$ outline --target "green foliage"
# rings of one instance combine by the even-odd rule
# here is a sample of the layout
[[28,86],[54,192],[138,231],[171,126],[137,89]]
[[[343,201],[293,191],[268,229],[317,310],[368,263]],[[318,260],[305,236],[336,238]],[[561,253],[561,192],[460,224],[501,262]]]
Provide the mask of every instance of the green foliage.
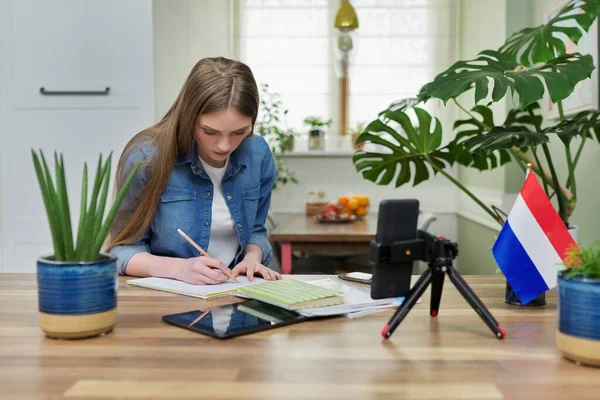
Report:
[[[482,137],[490,127],[494,127],[493,116],[493,112],[490,108],[483,106],[476,106],[471,111],[472,117],[464,120],[457,120],[454,124],[454,130],[457,131],[455,138],[448,146],[456,162],[460,165],[468,167],[473,167],[481,171],[495,168],[510,162],[510,154],[506,151],[501,151],[490,153],[478,154],[474,154],[465,147],[464,143],[470,139]],[[476,118],[475,114],[479,114],[480,118]]]
[[40,187],[53,241],[55,261],[77,262],[96,261],[99,256],[102,245],[106,239],[119,207],[123,200],[139,167],[135,167],[128,176],[118,193],[112,206],[105,217],[105,208],[110,180],[110,175],[112,152],[103,166],[102,155],[100,155],[89,204],[88,203],[88,178],[87,163],[84,164],[82,180],[80,211],[76,242],[73,241],[73,237],[64,162],[62,154],[54,153],[55,163],[55,177],[54,181],[43,153],[40,149],[39,154],[32,150],[33,161],[38,181]]
[[590,78],[594,68],[592,55],[573,54],[560,56],[539,67],[524,68],[514,61],[496,51],[483,50],[476,59],[467,61],[458,61],[447,70],[437,76],[432,82],[425,85],[419,93],[419,99],[425,101],[431,98],[437,98],[446,102],[475,87],[475,105],[489,96],[489,79],[493,81],[492,102],[498,102],[504,97],[509,89],[512,94],[518,94],[519,100],[519,108],[523,109],[529,105],[543,98],[545,84],[553,102],[564,100],[572,93],[576,84],[585,79]]
[[[442,140],[442,132],[439,120],[432,118],[430,114],[420,108],[414,108],[419,123],[417,129],[413,126],[409,116],[401,110],[390,111],[383,113],[382,118],[371,122],[357,140],[357,144],[364,142],[379,144],[387,148],[387,152],[375,152],[359,151],[353,155],[353,161],[357,169],[366,179],[382,185],[387,185],[395,178],[395,186],[398,187],[412,180],[414,186],[428,179],[430,175],[427,165],[433,166],[434,173],[451,164],[452,158],[447,148],[440,148]],[[394,122],[403,128],[398,131],[391,126]],[[411,164],[415,174],[411,175]]]
[[323,127],[329,127],[332,122],[332,120],[331,119],[327,121],[323,120],[322,118],[313,116],[310,116],[305,118],[303,122],[304,124],[312,129],[319,129]]
[[575,246],[570,248],[568,251],[567,259],[565,263],[566,269],[561,272],[566,279],[575,277],[600,280],[600,243],[595,243],[579,248]]
[[363,121],[359,121],[353,126],[348,128],[347,131],[348,133],[353,134],[357,134],[357,135],[365,131],[365,129],[367,125],[367,123]]
[[[563,114],[562,101],[570,97],[579,83],[590,78],[595,67],[592,56],[577,53],[567,54],[566,40],[578,43],[600,13],[600,0],[569,0],[547,24],[515,33],[497,50],[482,50],[475,60],[458,61],[421,88],[417,96],[394,102],[375,119],[359,137],[357,142],[377,145],[382,151],[357,151],[353,159],[356,169],[367,179],[381,185],[388,185],[393,181],[396,187],[411,182],[415,185],[431,177],[428,168],[450,180],[500,224],[504,223],[501,210],[488,206],[444,170],[445,166],[457,164],[482,171],[499,167],[513,160],[524,170],[529,165],[542,181],[547,196],[557,198],[557,211],[566,226],[577,202],[577,188],[575,172],[585,143],[596,142],[600,140],[600,110],[588,110],[568,118]],[[446,146],[441,146],[442,131],[437,125],[430,130],[432,117],[423,110],[423,104],[433,99],[439,99],[445,105],[451,100],[468,116],[453,123],[455,134]],[[556,138],[564,144],[568,174],[562,182],[556,171],[548,143]],[[552,102],[557,104],[561,121],[545,128],[540,105],[546,91]],[[518,104],[509,111],[503,124],[496,126],[490,105],[503,99],[507,96]],[[415,126],[406,122],[392,125],[390,115],[416,113]],[[472,100],[472,105],[465,107],[458,101]]]
[[[545,63],[553,59],[556,55],[561,56],[567,53],[564,41],[566,37],[576,45],[586,31],[587,32],[600,11],[600,0],[570,0],[547,24],[536,27],[524,29],[512,35],[499,50],[509,58],[518,62],[522,65],[527,67],[539,63]],[[571,26],[565,26],[565,22],[567,22]]]
[[297,179],[293,171],[288,168],[281,156],[287,152],[293,151],[295,138],[296,134],[293,130],[286,127],[285,118],[288,112],[287,109],[282,108],[282,103],[279,94],[270,92],[268,84],[264,84],[260,86],[261,95],[259,115],[255,127],[255,132],[266,139],[270,146],[275,158],[277,174],[274,190],[288,183],[298,183]]

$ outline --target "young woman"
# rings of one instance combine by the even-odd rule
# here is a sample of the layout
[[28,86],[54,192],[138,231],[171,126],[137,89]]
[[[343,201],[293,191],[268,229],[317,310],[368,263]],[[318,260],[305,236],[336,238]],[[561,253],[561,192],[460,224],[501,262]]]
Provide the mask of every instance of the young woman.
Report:
[[[108,247],[109,252],[117,257],[119,273],[141,277],[151,276],[172,278],[194,284],[216,284],[246,273],[251,281],[256,274],[270,280],[282,278],[279,274],[266,267],[272,256],[272,249],[267,238],[265,223],[276,173],[273,156],[265,139],[252,134],[259,106],[259,94],[252,72],[245,64],[223,58],[207,58],[199,61],[193,68],[175,102],[160,122],[136,135],[126,146],[120,159],[117,174],[117,190],[137,163],[142,165],[115,220]],[[180,228],[211,256],[203,258],[178,232]]]

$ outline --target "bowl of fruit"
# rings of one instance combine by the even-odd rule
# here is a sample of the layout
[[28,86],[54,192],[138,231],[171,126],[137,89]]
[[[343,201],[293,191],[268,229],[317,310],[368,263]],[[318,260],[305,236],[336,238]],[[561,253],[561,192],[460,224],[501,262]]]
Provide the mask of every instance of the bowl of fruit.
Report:
[[330,202],[325,208],[324,212],[317,216],[316,218],[319,222],[328,223],[345,223],[355,221],[361,219],[367,215],[368,209],[370,202],[368,196],[362,195],[355,195],[349,196],[343,195],[338,198],[337,202]]

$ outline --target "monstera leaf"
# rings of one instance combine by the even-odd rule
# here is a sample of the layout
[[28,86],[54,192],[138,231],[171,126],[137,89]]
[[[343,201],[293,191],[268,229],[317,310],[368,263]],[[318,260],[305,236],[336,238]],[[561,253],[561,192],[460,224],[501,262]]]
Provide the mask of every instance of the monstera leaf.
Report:
[[[542,126],[542,117],[534,113],[535,123],[532,123],[531,118],[527,111],[511,110],[503,126],[494,128],[488,133],[476,136],[464,142],[464,148],[477,154],[486,155],[495,150],[509,149],[515,146],[521,149],[538,146],[540,144],[549,142],[552,135],[556,135],[568,148],[573,138],[579,136],[590,138],[594,137],[600,142],[600,111],[594,110],[581,112],[569,119],[539,131],[536,130],[536,126]],[[537,110],[539,105],[529,107],[532,111]]]
[[[408,114],[400,110],[385,110],[379,119],[370,123],[362,134],[357,138],[357,143],[370,142],[384,147],[386,152],[377,152],[357,151],[352,158],[357,170],[366,179],[380,185],[387,185],[395,179],[395,188],[412,181],[414,186],[426,180],[430,177],[429,165],[433,167],[434,172],[452,164],[453,157],[447,149],[440,149],[442,138],[442,129],[439,120],[433,117],[425,110],[415,107],[414,110],[419,126],[414,126]],[[391,125],[399,125],[397,130]]]
[[567,38],[576,45],[582,37],[584,32],[587,32],[600,12],[600,0],[570,0],[547,24],[537,27],[524,29],[510,36],[499,50],[504,55],[524,66],[529,66],[539,63],[545,63],[551,60],[556,56],[566,55],[566,48],[564,40]]
[[496,152],[491,152],[483,154],[475,154],[465,147],[465,142],[474,137],[482,136],[487,132],[494,127],[493,116],[493,111],[489,108],[485,106],[476,106],[471,110],[473,114],[478,114],[481,119],[474,118],[462,120],[457,120],[454,125],[454,130],[459,130],[454,139],[447,147],[454,156],[456,162],[464,166],[473,167],[479,170],[485,170],[492,169],[510,162],[510,156],[507,150],[500,150]]
[[421,102],[420,101],[420,100],[414,97],[410,98],[407,98],[396,101],[390,104],[390,105],[387,110],[381,111],[378,115],[381,117],[385,112],[390,111],[397,111],[395,110],[403,111],[407,109],[412,108]]
[[594,138],[600,142],[600,112],[597,110],[592,110],[590,111],[583,111],[574,116],[570,119],[560,123],[550,128],[544,130],[556,134],[566,147],[570,147],[570,144],[573,138],[577,136],[581,136],[586,138]]
[[510,149],[514,147],[521,149],[537,146],[550,141],[546,134],[541,132],[529,131],[523,127],[517,126],[507,127],[501,126],[494,128],[489,132],[484,135],[471,138],[464,143],[465,147],[474,153],[481,154],[487,154],[493,151],[503,149]]
[[[511,109],[508,113],[503,126],[522,126],[526,127],[531,130],[534,130],[536,126],[542,126],[543,121],[543,117],[535,112],[542,110],[538,101],[527,106],[525,110],[515,109]],[[534,114],[533,121],[530,114],[530,110]]]
[[496,102],[502,99],[508,90],[519,95],[519,109],[524,109],[529,105],[543,98],[544,92],[544,83],[548,89],[551,100],[555,102],[567,98],[573,91],[576,84],[581,81],[590,77],[594,68],[592,55],[582,55],[577,53],[558,57],[541,66],[528,69],[519,66],[516,62],[506,59],[499,52],[488,50],[480,52],[478,59],[467,61],[458,61],[447,70],[438,75],[434,80],[422,87],[418,98],[423,102],[432,97],[440,99],[445,103],[450,99],[454,98],[475,86],[475,104],[486,98],[489,92],[489,80],[493,80],[492,101]]
[[579,133],[581,136],[585,136],[587,138],[594,138],[600,143],[600,110],[589,110],[587,111],[583,111],[579,113],[572,117],[573,123],[579,124],[581,129]]

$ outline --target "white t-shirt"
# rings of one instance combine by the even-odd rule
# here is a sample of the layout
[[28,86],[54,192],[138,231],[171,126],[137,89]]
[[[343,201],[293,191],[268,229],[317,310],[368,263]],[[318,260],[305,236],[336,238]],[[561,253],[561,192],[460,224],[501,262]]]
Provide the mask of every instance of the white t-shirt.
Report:
[[209,165],[200,158],[200,160],[211,180],[213,184],[212,219],[209,245],[207,251],[212,257],[220,260],[228,267],[235,257],[239,246],[239,242],[235,225],[223,194],[221,183],[227,167],[229,160],[228,158],[223,168],[216,168]]

